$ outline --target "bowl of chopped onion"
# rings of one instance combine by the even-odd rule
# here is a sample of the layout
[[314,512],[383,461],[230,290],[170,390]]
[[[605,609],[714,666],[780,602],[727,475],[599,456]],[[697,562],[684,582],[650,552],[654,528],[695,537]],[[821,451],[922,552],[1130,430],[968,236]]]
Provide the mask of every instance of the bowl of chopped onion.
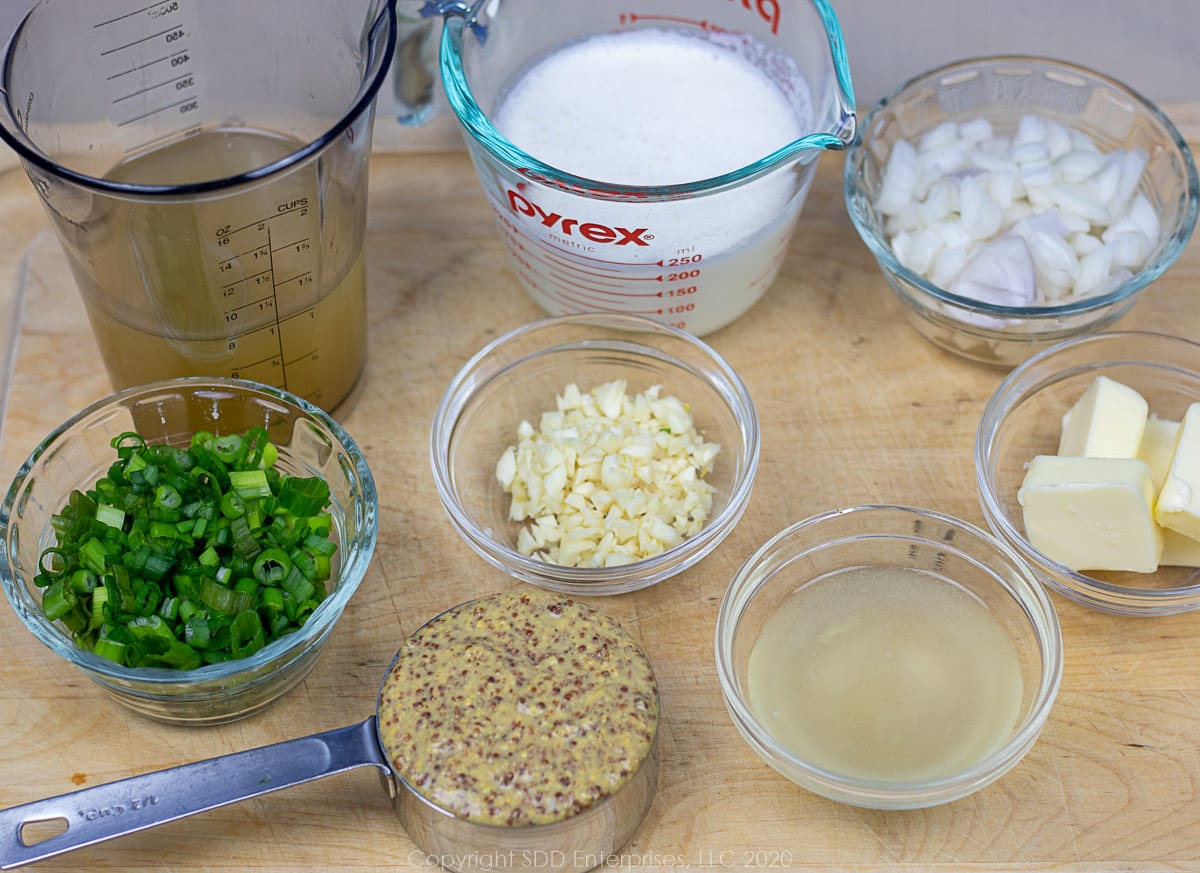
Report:
[[437,408],[431,432],[431,463],[438,492],[453,525],[483,559],[517,578],[564,594],[617,594],[653,585],[696,564],[716,547],[739,521],[749,500],[759,458],[759,425],[752,398],[738,375],[712,347],[688,333],[636,316],[589,313],[548,318],[513,330],[480,350],[451,381]]
[[1190,239],[1196,222],[1200,190],[1193,156],[1178,130],[1160,108],[1118,81],[1073,64],[1035,57],[993,57],[960,61],[917,76],[886,96],[868,113],[847,158],[844,175],[845,200],[852,221],[920,334],[951,353],[1007,368],[1058,342],[1107,327],[1127,312],[1145,288],[1171,266]]
[[302,680],[312,669],[367,568],[376,541],[378,504],[373,477],[355,441],[324,411],[283,390],[245,380],[189,377],[127,388],[88,406],[50,433],[22,464],[0,508],[4,545],[0,558],[0,583],[17,616],[41,642],[73,664],[120,703],[145,716],[165,722],[196,725],[228,722],[261,710]]

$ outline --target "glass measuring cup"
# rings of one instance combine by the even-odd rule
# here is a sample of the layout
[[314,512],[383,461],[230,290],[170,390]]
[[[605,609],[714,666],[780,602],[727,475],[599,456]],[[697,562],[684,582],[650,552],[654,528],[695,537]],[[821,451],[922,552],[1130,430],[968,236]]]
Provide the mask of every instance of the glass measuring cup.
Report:
[[[702,336],[728,324],[758,300],[776,276],[822,151],[844,148],[855,136],[854,98],[840,28],[826,0],[786,4],[769,0],[640,0],[623,6],[586,0],[526,0],[522,3],[480,0],[474,3],[425,3],[425,12],[446,15],[441,44],[441,79],[503,236],[513,269],[532,298],[551,314],[596,310],[645,315]],[[660,186],[630,185],[576,176],[521,149],[497,130],[495,116],[515,78],[555,49],[596,35],[656,28],[679,31],[741,55],[775,82],[808,132],[738,168],[714,177]],[[581,85],[570,111],[586,112],[589,85]],[[706,149],[706,142],[676,142],[674,149]]]
[[368,169],[375,95],[387,72],[396,39],[394,0],[257,0],[249,4],[232,0],[40,0],[7,44],[0,76],[0,137],[17,152],[47,211],[84,301],[114,388],[185,375],[236,376],[277,385],[328,409],[338,405],[365,367],[365,273],[363,249]]

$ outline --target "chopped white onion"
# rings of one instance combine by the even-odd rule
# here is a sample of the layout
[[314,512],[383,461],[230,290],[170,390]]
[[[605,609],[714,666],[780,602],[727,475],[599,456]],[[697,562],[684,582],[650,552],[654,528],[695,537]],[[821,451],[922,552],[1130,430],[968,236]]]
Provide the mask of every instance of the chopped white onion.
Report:
[[1156,209],[1138,188],[1148,157],[1139,149],[1104,153],[1085,133],[1030,113],[1022,117],[1011,137],[997,135],[986,118],[944,122],[923,135],[915,146],[904,140],[896,141],[884,169],[875,206],[885,219],[885,232],[899,263],[955,293],[998,304],[1029,306],[1057,304],[1111,291],[1142,267],[1158,246],[1162,227]]

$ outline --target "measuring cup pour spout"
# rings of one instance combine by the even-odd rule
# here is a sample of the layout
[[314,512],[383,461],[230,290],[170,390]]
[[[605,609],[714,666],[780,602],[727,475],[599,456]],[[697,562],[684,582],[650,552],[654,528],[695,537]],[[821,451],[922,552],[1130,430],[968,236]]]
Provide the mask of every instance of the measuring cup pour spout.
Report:
[[[826,78],[832,75],[826,86],[825,92],[829,105],[825,114],[824,128],[796,139],[762,161],[763,166],[753,174],[761,175],[783,162],[789,162],[806,153],[843,150],[852,144],[857,134],[856,104],[847,53],[838,20],[827,0],[811,0],[813,10],[820,20],[827,40],[829,65]],[[757,0],[761,8],[765,0]],[[742,0],[749,5],[751,0]]]
[[827,147],[834,150],[843,149],[852,144],[857,133],[856,103],[847,53],[839,24],[835,14],[826,0],[813,0],[814,6],[821,18],[828,36],[829,49],[836,80],[835,98],[838,107],[832,135],[839,141],[836,143],[830,142]]

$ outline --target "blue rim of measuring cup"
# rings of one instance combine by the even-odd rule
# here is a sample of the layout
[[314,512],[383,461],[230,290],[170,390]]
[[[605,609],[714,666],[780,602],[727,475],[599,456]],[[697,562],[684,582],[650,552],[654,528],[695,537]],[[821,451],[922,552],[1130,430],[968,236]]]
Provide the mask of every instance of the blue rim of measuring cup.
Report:
[[542,183],[547,182],[571,190],[585,190],[590,196],[617,201],[671,200],[738,187],[808,153],[847,148],[856,136],[855,101],[848,59],[839,22],[827,0],[809,0],[825,28],[838,88],[837,100],[841,115],[839,131],[812,133],[794,140],[762,158],[736,170],[698,181],[661,186],[620,185],[571,174],[541,161],[519,148],[501,134],[477,103],[466,78],[461,62],[464,31],[470,28],[484,3],[480,0],[467,11],[449,10],[442,35],[440,66],[446,96],[460,122],[491,154],[520,175]]
[[[19,126],[13,123],[14,116],[9,94],[2,82],[8,82],[13,50],[32,12],[26,14],[5,47],[0,65],[3,75],[0,90],[0,138],[14,150],[20,158],[57,177],[89,189],[111,194],[152,196],[201,194],[235,187],[272,176],[304,160],[326,148],[369,108],[387,75],[395,49],[397,37],[396,0],[384,0],[384,4],[366,36],[368,48],[367,67],[368,73],[350,109],[342,115],[336,124],[309,144],[267,165],[236,175],[207,181],[174,185],[147,185],[113,181],[77,172],[57,163],[36,147]],[[381,25],[387,28],[386,42],[381,53],[374,50],[376,32]]]

